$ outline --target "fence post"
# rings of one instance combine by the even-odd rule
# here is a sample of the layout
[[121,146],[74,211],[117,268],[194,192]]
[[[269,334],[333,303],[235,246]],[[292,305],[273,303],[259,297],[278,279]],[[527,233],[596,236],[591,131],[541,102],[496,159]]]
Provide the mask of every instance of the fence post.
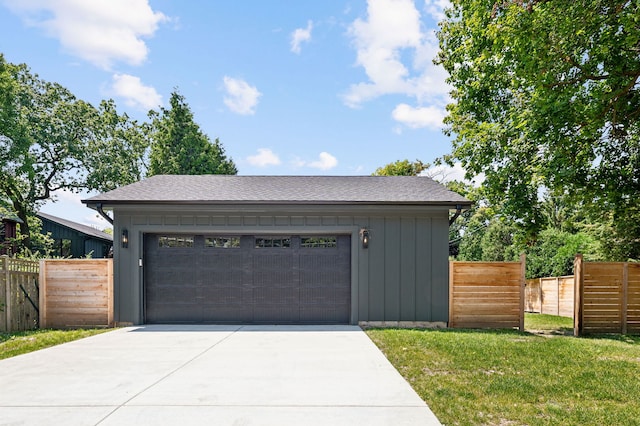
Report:
[[584,281],[583,258],[582,254],[576,254],[574,262],[574,336],[578,337],[583,334],[583,309]]
[[556,277],[556,293],[558,296],[556,302],[556,315],[560,315],[560,277]]
[[624,262],[622,266],[623,267],[622,282],[622,295],[621,318],[621,334],[627,334],[628,308],[628,263]]
[[113,280],[113,259],[106,259],[107,275],[107,287],[108,285],[107,294],[108,301],[107,306],[107,323],[109,327],[114,327],[114,306],[113,289],[114,285]]
[[5,299],[4,310],[6,322],[6,330],[9,334],[13,329],[12,318],[12,304],[13,304],[11,288],[11,276],[9,268],[9,256],[3,256],[2,260],[3,264],[3,268],[5,275],[4,279],[5,281]]
[[524,300],[526,280],[526,254],[522,253],[520,257],[520,296],[519,307],[520,311],[519,326],[519,330],[523,333],[525,329],[524,322]]
[[39,322],[40,328],[47,328],[47,295],[46,297],[47,285],[46,260],[42,259],[39,262]]
[[454,262],[449,260],[449,320],[448,327],[453,329],[454,325],[454,319],[453,321],[454,313],[454,285],[455,287],[454,278]]

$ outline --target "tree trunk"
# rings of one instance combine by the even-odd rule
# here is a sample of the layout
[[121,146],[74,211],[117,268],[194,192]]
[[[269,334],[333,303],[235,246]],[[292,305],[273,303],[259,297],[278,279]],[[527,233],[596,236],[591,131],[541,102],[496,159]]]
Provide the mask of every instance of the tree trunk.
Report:
[[18,245],[31,250],[31,246],[30,227],[28,221],[28,217],[26,209],[22,206],[18,205],[14,202],[14,208],[16,211],[18,216],[22,223],[20,223],[20,233],[22,238]]

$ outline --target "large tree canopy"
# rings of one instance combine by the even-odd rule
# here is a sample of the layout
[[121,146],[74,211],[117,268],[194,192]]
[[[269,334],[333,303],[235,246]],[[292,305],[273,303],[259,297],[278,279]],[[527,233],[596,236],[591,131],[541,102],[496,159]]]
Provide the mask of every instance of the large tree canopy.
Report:
[[20,227],[24,247],[30,248],[30,218],[34,216],[41,204],[52,198],[56,190],[78,191],[85,190],[107,191],[155,174],[236,174],[237,170],[232,160],[225,156],[224,149],[217,139],[212,143],[193,120],[193,115],[183,97],[174,91],[171,97],[171,108],[150,112],[151,122],[140,125],[125,114],[119,114],[113,101],[102,101],[98,108],[77,98],[63,86],[43,80],[23,64],[17,65],[8,63],[0,53],[0,204],[17,215],[23,222]]
[[541,193],[569,197],[596,215],[609,216],[614,231],[613,242],[625,249],[615,257],[640,257],[640,95],[640,1],[604,0],[549,1],[539,0],[454,0],[439,33],[441,51],[438,60],[449,72],[454,102],[448,106],[447,133],[455,138],[450,162],[461,161],[470,175],[486,174],[484,185],[488,196],[503,207],[503,213],[517,220],[534,234],[545,225],[539,202]]
[[99,110],[81,100],[59,84],[47,82],[32,74],[26,65],[8,64],[0,54],[0,194],[0,198],[8,201],[15,212],[23,222],[20,226],[21,234],[25,237],[24,246],[30,247],[29,217],[34,214],[41,203],[51,198],[54,191],[61,190],[79,191],[83,189],[108,190],[116,186],[133,182],[140,178],[143,140],[142,133],[136,123],[123,116],[118,115],[112,102],[103,102]]
[[170,103],[170,109],[162,108],[159,113],[154,111],[150,112],[151,124],[151,137],[152,141],[148,176],[160,174],[187,174],[191,175],[204,174],[237,174],[236,166],[231,159],[227,159],[223,147],[217,138],[213,143],[207,135],[203,133],[197,123],[195,123],[193,115],[183,96],[175,91],[171,94]]

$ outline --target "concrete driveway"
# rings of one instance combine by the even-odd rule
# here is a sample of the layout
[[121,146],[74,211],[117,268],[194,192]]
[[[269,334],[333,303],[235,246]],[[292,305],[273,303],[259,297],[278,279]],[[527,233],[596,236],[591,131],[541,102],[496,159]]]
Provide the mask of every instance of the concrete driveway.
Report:
[[0,425],[6,425],[356,425],[440,425],[434,415],[360,328],[349,326],[143,326],[122,329],[32,353],[0,361]]

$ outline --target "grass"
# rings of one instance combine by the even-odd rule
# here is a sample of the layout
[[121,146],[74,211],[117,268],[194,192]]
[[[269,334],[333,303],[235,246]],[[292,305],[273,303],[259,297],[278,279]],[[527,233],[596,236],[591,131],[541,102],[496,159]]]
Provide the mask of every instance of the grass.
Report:
[[543,314],[527,314],[525,316],[525,330],[532,330],[548,332],[552,332],[556,334],[572,334],[574,325],[572,318],[551,315]]
[[[508,331],[371,329],[367,333],[445,425],[640,425],[640,401],[637,397],[640,393],[640,338],[625,336],[603,336],[592,338],[576,338],[569,336],[552,336]],[[565,320],[555,318],[545,318],[528,318],[528,324],[536,324],[536,330],[566,328]]]
[[8,333],[0,333],[0,360],[34,351],[75,340],[109,331],[111,329],[79,329],[77,330],[38,330]]

